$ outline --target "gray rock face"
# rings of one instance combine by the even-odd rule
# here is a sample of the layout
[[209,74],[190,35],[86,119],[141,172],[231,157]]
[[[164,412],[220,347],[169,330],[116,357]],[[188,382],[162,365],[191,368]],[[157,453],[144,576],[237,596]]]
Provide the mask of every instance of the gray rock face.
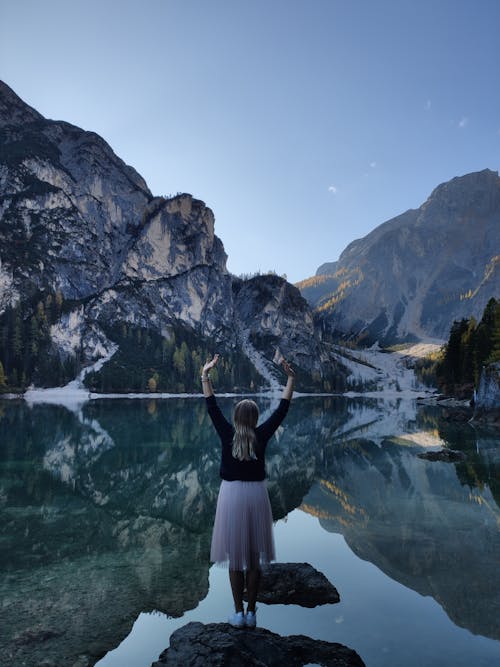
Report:
[[481,376],[475,404],[475,408],[473,420],[495,422],[500,423],[500,362],[488,364],[483,370]]
[[373,339],[392,340],[428,336],[447,338],[453,320],[473,316],[479,319],[489,299],[500,292],[500,180],[498,173],[487,170],[455,178],[437,187],[426,202],[418,209],[409,211],[379,226],[366,236],[351,243],[344,251],[337,262],[321,265],[315,277],[298,284],[303,294],[313,306],[320,310],[331,326],[343,332],[368,333]]
[[113,153],[108,144],[96,134],[84,131],[67,123],[47,120],[25,105],[5,84],[1,84],[0,93],[1,161],[0,170],[2,267],[5,274],[11,278],[9,288],[13,295],[26,293],[27,285],[58,288],[65,298],[78,299],[93,295],[117,281],[120,276],[122,263],[139,230],[143,212],[152,196],[142,178]]
[[[305,366],[313,364],[310,357],[313,346],[318,350],[319,340],[314,327],[312,311],[297,289],[278,276],[268,275],[253,278],[235,286],[235,307],[239,320],[245,327],[252,341],[263,348],[268,348],[268,354],[272,357],[276,345],[280,345],[285,358],[293,353],[296,360],[300,358]],[[288,334],[296,328],[297,318],[303,324],[293,337]]]
[[339,603],[340,597],[337,590],[325,576],[307,563],[274,563],[262,567],[262,574],[257,601],[268,604],[294,604],[310,608],[329,603]]
[[307,664],[320,664],[326,667],[362,667],[364,663],[356,652],[341,644],[314,640],[304,636],[283,637],[262,628],[257,628],[252,630],[236,629],[228,624],[213,624],[189,623],[172,634],[170,638],[170,647],[161,654],[158,661],[154,662],[152,667],[174,666],[185,667],[189,664],[193,667],[230,665],[236,667],[262,666],[273,667],[300,667]]
[[266,359],[272,360],[277,347],[285,357],[291,360],[293,364],[304,370],[327,390],[335,389],[335,378],[342,379],[342,374],[332,361],[331,351],[323,342],[319,331],[314,322],[313,314],[310,307],[297,288],[291,285],[285,280],[275,275],[256,276],[248,281],[235,281],[233,289],[234,293],[235,313],[239,331],[239,338],[243,347],[252,347],[262,353]]

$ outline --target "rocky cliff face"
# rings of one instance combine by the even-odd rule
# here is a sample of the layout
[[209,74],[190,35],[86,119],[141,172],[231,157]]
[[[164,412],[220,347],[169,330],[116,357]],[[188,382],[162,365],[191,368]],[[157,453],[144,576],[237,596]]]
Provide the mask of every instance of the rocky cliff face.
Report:
[[[320,363],[321,342],[315,332],[311,310],[298,291],[276,276],[263,276],[248,286],[227,273],[224,246],[214,232],[214,214],[204,203],[185,193],[169,199],[153,196],[137,172],[117,157],[103,138],[64,122],[48,120],[24,103],[9,87],[0,82],[0,327],[4,326],[6,345],[0,357],[9,381],[15,376],[21,386],[41,377],[39,356],[46,354],[76,359],[76,371],[122,345],[111,333],[124,325],[129,336],[146,329],[168,341],[181,326],[197,340],[203,340],[215,350],[246,356],[260,371],[262,387],[274,378],[269,364],[261,358],[270,351],[267,336],[284,341],[286,350],[300,350],[300,359],[308,385],[324,386],[325,370]],[[182,386],[191,390],[196,375],[191,369]],[[179,373],[186,372],[186,351],[177,365]],[[51,307],[53,311],[48,322],[44,309]],[[163,372],[164,391],[170,387]],[[248,317],[248,313],[260,313],[256,319]],[[155,368],[154,358],[145,365]]]
[[67,123],[50,121],[28,107],[4,84],[0,84],[1,161],[0,166],[1,219],[0,236],[2,247],[3,303],[13,303],[34,287],[59,289],[65,298],[78,299],[93,295],[115,283],[121,276],[123,263],[140,230],[142,215],[152,196],[142,178],[114,154],[108,144],[94,133],[86,132]]
[[302,293],[332,327],[342,332],[389,341],[431,337],[447,338],[453,320],[473,316],[479,319],[489,299],[500,292],[500,179],[497,172],[486,170],[454,179],[437,187],[420,209],[410,210],[378,227],[365,237],[351,243],[336,262],[325,264],[318,269],[316,276],[299,284]]
[[479,386],[475,403],[474,420],[491,422],[500,424],[500,362],[491,363],[484,367],[480,379]]

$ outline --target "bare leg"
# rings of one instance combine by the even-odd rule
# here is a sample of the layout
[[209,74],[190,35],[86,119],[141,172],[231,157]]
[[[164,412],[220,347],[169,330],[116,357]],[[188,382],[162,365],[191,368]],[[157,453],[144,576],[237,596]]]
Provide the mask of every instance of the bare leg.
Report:
[[243,571],[235,570],[229,570],[229,576],[234,603],[236,613],[237,612],[243,612],[243,603],[244,581],[244,575]]
[[261,571],[259,567],[246,571],[246,582],[248,601],[247,611],[255,612],[256,602],[259,586],[261,575]]

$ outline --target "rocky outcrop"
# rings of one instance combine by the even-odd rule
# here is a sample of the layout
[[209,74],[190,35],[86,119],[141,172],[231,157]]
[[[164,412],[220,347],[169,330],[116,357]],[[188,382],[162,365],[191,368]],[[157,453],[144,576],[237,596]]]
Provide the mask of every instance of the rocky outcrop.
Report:
[[[316,386],[330,391],[343,387],[345,375],[332,360],[331,350],[322,342],[319,331],[315,325],[311,309],[307,302],[301,295],[298,289],[279,276],[273,275],[255,277],[245,281],[235,281],[233,286],[236,319],[241,343],[251,356],[253,350],[258,350],[266,360],[272,361],[278,347],[284,357],[292,360],[299,371],[298,383],[303,391]],[[306,371],[300,375],[300,370]]]
[[328,326],[339,331],[386,341],[402,340],[430,336],[446,339],[453,321],[474,316],[479,320],[489,299],[500,292],[500,179],[497,172],[486,170],[456,178],[437,187],[424,204],[380,225],[363,238],[352,242],[342,253],[338,261],[322,265],[315,276],[298,284],[302,293],[321,314]]
[[484,367],[480,377],[480,381],[475,403],[475,408],[473,417],[474,421],[482,421],[500,425],[500,362],[495,362]]
[[262,567],[262,576],[257,601],[267,604],[294,604],[310,608],[329,603],[339,603],[340,597],[337,590],[325,576],[307,563],[274,563]]
[[35,288],[60,290],[65,299],[81,299],[98,293],[118,280],[122,271],[122,264],[139,231],[143,213],[152,196],[144,181],[133,168],[126,165],[99,136],[64,122],[47,120],[23,103],[10,88],[0,82],[0,119],[1,135],[0,190],[2,198],[0,237],[2,248],[1,263],[4,274],[9,277],[8,291],[13,302]]
[[170,647],[161,654],[158,661],[154,662],[152,667],[174,666],[183,667],[187,665],[198,666],[214,666],[229,665],[236,667],[262,666],[273,667],[301,667],[307,664],[320,664],[326,667],[362,667],[364,663],[355,651],[341,644],[315,640],[300,635],[296,636],[284,637],[261,628],[250,630],[236,629],[227,624],[212,624],[190,623],[171,634]]

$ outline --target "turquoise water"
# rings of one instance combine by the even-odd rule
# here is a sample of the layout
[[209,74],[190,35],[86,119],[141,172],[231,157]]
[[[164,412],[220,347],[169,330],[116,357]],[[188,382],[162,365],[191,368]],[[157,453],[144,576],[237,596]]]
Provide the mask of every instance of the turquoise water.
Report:
[[[212,523],[218,488],[218,444],[199,398],[161,400],[95,400],[76,408],[8,401],[0,402],[0,550],[1,584],[0,664],[40,665],[148,666],[167,645],[171,632],[190,621],[225,621],[232,605],[226,571],[210,566],[208,558]],[[295,398],[284,427],[268,451],[268,484],[274,513],[278,560],[310,563],[328,577],[340,592],[341,603],[308,609],[281,605],[259,605],[258,624],[281,634],[303,634],[353,647],[369,666],[494,665],[500,660],[499,490],[498,471],[500,452],[497,435],[443,422],[434,409],[417,408],[413,402],[339,398]],[[462,449],[468,458],[461,464],[429,463],[416,457],[424,447],[444,445]],[[235,399],[220,399],[228,416]],[[262,411],[272,406],[261,400]]]

